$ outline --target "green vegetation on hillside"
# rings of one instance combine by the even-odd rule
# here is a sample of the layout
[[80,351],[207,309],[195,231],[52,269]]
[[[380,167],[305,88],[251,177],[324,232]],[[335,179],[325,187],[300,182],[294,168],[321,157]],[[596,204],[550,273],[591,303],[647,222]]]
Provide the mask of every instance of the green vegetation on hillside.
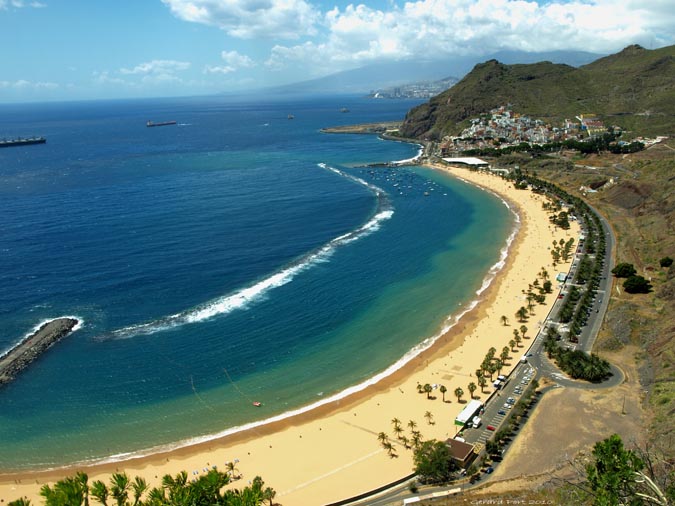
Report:
[[459,134],[467,120],[505,104],[510,104],[514,111],[553,122],[557,122],[583,114],[596,114],[608,124],[643,134],[672,134],[675,130],[675,45],[650,51],[634,44],[617,53],[578,68],[547,62],[532,64],[506,65],[494,60],[479,64],[456,85],[409,112],[401,128],[401,136],[436,141],[447,135]]

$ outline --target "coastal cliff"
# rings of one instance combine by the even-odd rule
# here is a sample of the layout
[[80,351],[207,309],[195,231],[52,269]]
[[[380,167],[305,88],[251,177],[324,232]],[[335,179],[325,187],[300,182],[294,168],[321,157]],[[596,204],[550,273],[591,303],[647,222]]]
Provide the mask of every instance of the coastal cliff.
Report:
[[77,319],[71,318],[58,318],[44,324],[35,332],[19,344],[4,355],[0,356],[0,386],[10,382],[24,369],[55,343],[73,331],[74,327],[79,323]]

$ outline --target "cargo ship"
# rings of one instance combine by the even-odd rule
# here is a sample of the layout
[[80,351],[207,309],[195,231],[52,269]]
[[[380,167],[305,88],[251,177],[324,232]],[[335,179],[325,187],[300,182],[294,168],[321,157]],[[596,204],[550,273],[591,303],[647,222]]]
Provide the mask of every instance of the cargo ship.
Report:
[[11,140],[4,139],[0,140],[0,148],[5,147],[10,147],[27,145],[38,144],[42,144],[46,143],[46,138],[42,137],[37,137],[23,138],[9,139]]
[[159,122],[147,121],[146,126],[149,127],[164,126],[177,124],[177,122],[175,121],[167,121]]

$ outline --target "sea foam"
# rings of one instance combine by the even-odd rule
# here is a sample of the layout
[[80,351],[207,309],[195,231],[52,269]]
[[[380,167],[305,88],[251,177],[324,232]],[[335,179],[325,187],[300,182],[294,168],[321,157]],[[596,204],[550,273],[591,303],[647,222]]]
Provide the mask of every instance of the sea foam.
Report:
[[236,310],[246,309],[252,304],[265,298],[270,291],[291,282],[297,275],[318,264],[325,262],[342,246],[367,236],[379,230],[381,223],[391,218],[394,212],[384,190],[362,179],[322,163],[320,167],[368,188],[377,199],[377,208],[375,214],[365,223],[353,230],[334,238],[322,246],[306,254],[290,264],[262,279],[233,293],[228,294],[184,311],[152,321],[128,326],[100,336],[99,339],[126,339],[141,335],[153,334],[188,324],[197,323],[219,316],[226,315]]

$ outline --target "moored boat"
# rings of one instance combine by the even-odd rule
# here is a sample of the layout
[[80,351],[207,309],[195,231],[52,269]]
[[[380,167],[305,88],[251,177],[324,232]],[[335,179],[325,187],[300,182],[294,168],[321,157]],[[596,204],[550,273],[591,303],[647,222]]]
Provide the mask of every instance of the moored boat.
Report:
[[23,138],[19,137],[19,138],[7,140],[7,139],[0,140],[0,147],[10,147],[28,145],[38,144],[42,144],[46,143],[46,138],[42,137],[37,137]]
[[163,126],[172,125],[176,125],[177,123],[178,122],[172,120],[172,121],[155,122],[151,121],[147,121],[146,126],[149,127]]

